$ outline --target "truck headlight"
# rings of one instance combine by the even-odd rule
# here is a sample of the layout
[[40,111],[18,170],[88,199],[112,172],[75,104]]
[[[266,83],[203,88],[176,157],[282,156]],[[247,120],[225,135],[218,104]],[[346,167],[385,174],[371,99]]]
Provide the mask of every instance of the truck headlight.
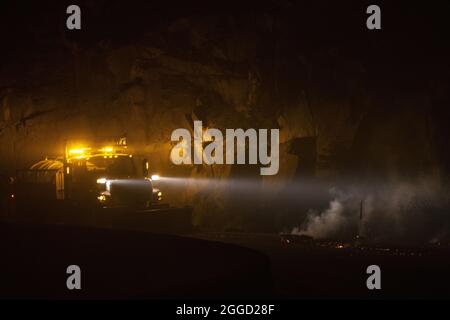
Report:
[[96,180],[97,184],[104,184],[106,188],[107,191],[110,191],[111,180],[109,180],[106,178],[100,178]]
[[157,188],[153,188],[153,199],[156,201],[161,201],[162,199],[162,192]]
[[97,196],[97,200],[101,203],[107,202],[110,197],[110,193],[107,191],[103,191],[105,192],[102,192]]

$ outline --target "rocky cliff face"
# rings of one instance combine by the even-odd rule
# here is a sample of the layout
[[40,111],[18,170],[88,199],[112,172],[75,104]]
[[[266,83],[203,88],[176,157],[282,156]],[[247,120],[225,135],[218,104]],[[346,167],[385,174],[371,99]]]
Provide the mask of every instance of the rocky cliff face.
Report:
[[[367,178],[373,176],[389,179],[415,178],[425,175],[442,178],[447,174],[441,142],[435,138],[443,134],[442,116],[447,95],[442,85],[430,89],[429,83],[437,83],[439,79],[424,80],[428,73],[401,59],[401,54],[392,54],[392,61],[383,64],[376,57],[388,54],[395,37],[380,38],[355,27],[359,19],[353,13],[345,22],[333,13],[333,4],[326,10],[311,3],[297,5],[285,0],[277,4],[263,3],[260,10],[228,10],[197,11],[193,8],[156,10],[150,5],[123,10],[120,1],[112,4],[86,1],[82,6],[85,19],[82,31],[75,35],[63,29],[64,9],[48,4],[30,8],[23,21],[9,22],[18,31],[16,36],[10,35],[5,39],[12,41],[10,52],[3,53],[0,91],[2,115],[0,124],[1,172],[10,175],[15,169],[24,168],[43,157],[61,154],[65,139],[72,137],[126,135],[133,148],[150,159],[155,169],[163,175],[173,177],[250,177],[261,183],[272,183],[280,193],[288,182],[309,173],[302,166],[302,158],[308,153],[315,169],[312,175],[317,178]],[[261,178],[253,166],[176,167],[169,162],[171,132],[177,128],[190,128],[193,119],[201,120],[210,128],[280,128],[280,170],[278,176]],[[199,223],[215,224],[207,217],[213,210],[225,212],[231,198],[219,188],[205,194],[192,185],[172,199],[179,203],[196,203]],[[297,138],[313,137],[315,148],[292,152],[292,143]],[[401,72],[415,68],[420,78],[411,78]],[[243,224],[237,213],[231,220],[223,217],[217,220]],[[398,46],[412,45],[412,39],[403,39]],[[391,64],[396,64],[399,70],[392,70]]]

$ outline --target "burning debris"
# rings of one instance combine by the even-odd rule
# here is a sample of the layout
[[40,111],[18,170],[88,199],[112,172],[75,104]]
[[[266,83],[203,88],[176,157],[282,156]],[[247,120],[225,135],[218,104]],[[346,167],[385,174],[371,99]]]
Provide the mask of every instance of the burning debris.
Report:
[[280,234],[280,239],[282,244],[293,244],[298,243],[308,245],[313,245],[314,243],[314,238],[306,235],[286,234],[282,234],[284,233]]
[[286,245],[296,245],[320,247],[333,248],[338,249],[342,249],[349,248],[355,245],[350,243],[336,240],[322,239],[315,239],[312,237],[305,235],[300,235],[284,233],[280,233],[280,238],[281,244]]

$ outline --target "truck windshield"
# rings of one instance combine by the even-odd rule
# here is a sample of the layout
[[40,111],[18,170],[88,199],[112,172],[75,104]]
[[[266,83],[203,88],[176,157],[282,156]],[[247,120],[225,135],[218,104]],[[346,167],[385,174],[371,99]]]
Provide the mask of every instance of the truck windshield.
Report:
[[88,171],[93,172],[100,173],[105,176],[109,178],[121,178],[132,177],[136,176],[136,170],[132,158],[125,156],[119,156],[115,158],[93,157],[86,161],[86,166]]

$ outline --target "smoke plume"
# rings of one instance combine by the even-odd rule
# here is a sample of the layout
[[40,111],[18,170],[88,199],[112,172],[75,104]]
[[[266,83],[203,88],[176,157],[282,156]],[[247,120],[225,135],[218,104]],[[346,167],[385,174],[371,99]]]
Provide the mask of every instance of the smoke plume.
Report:
[[448,241],[450,232],[449,205],[448,197],[435,182],[423,181],[419,183],[399,183],[383,185],[372,187],[333,188],[329,190],[330,198],[328,209],[320,211],[310,209],[302,226],[293,229],[293,233],[307,235],[320,239],[350,239],[358,235],[363,237],[370,242],[423,243],[442,241]]

